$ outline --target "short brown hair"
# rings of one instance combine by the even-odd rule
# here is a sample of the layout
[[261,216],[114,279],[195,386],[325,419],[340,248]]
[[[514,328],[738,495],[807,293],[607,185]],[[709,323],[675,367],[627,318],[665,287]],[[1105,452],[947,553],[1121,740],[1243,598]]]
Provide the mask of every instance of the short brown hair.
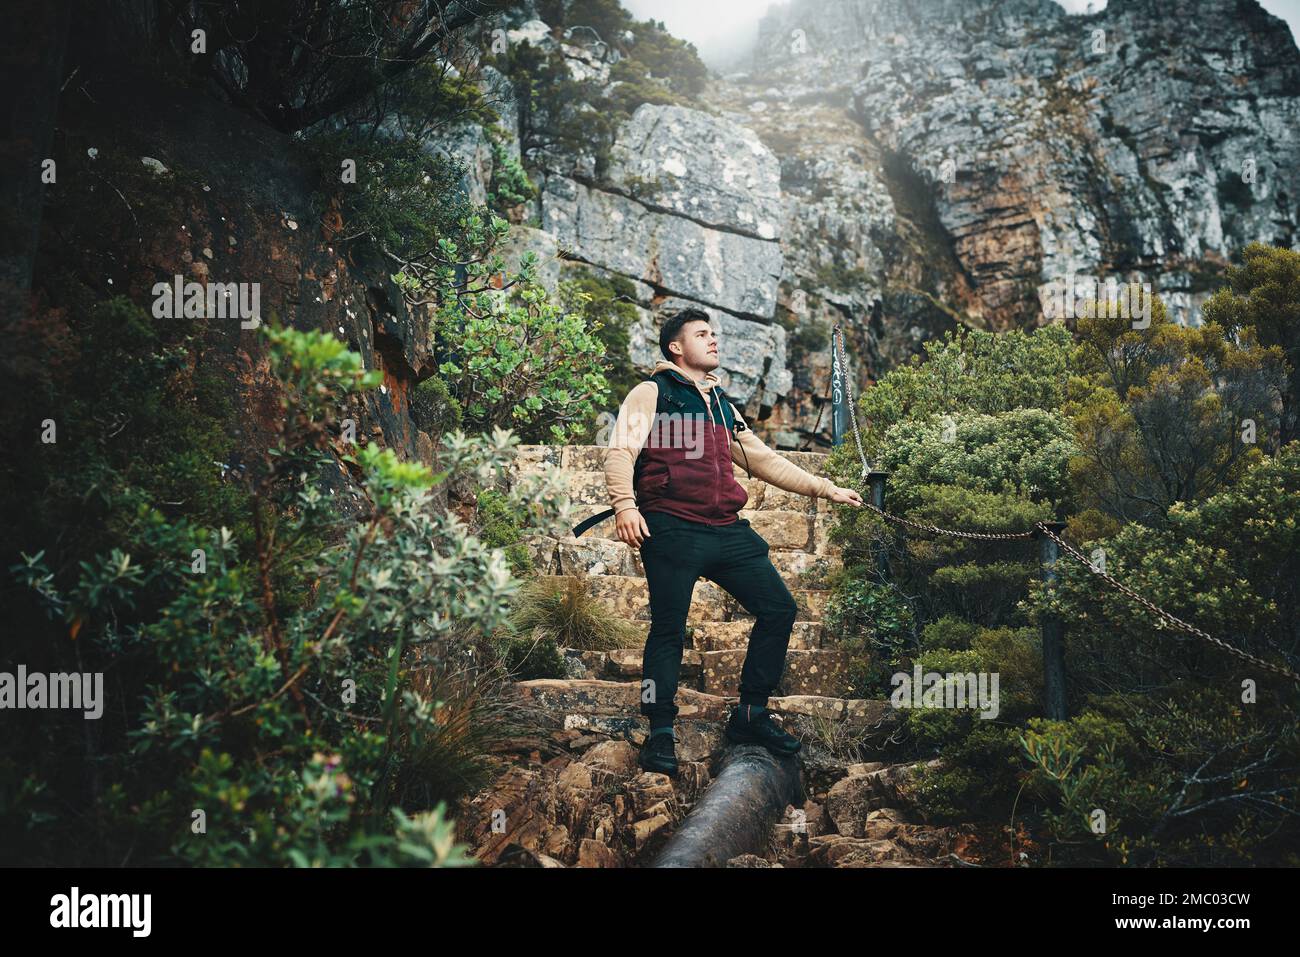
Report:
[[675,341],[680,337],[683,326],[688,322],[695,321],[711,322],[709,315],[701,309],[696,307],[687,307],[665,319],[660,332],[660,346],[661,352],[666,359],[670,361],[674,358],[668,347],[671,342]]

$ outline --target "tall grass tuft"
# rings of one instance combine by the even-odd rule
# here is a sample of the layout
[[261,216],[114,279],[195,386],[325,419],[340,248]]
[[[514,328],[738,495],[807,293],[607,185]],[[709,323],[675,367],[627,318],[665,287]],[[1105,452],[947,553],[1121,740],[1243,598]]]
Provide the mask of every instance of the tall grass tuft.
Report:
[[538,577],[527,583],[520,589],[511,618],[512,627],[518,635],[532,635],[551,640],[559,647],[593,651],[601,651],[635,646],[641,639],[639,632],[624,622],[599,600],[590,594],[584,577],[572,576]]

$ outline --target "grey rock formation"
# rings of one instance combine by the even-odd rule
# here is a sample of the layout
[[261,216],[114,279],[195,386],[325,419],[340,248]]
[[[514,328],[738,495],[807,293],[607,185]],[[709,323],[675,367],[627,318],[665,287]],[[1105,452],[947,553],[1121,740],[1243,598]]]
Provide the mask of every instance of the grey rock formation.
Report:
[[[712,81],[698,108],[644,104],[620,127],[604,164],[593,145],[523,157],[541,190],[536,209],[541,227],[579,265],[634,280],[638,319],[631,334],[632,360],[647,369],[658,359],[657,328],[664,314],[689,303],[707,309],[723,338],[723,382],[765,433],[787,444],[826,434],[831,328],[845,328],[856,392],[948,330],[964,325],[995,330],[1035,327],[1060,316],[1051,294],[1071,283],[1083,293],[1092,279],[1149,282],[1180,320],[1193,324],[1231,255],[1253,239],[1294,247],[1300,215],[1300,55],[1286,25],[1249,0],[1113,0],[1101,14],[1069,15],[1053,0],[796,0],[768,11],[748,70]],[[563,52],[571,76],[604,83],[616,52],[578,28],[559,39],[545,23],[519,22],[508,38]],[[449,145],[485,185],[492,170],[469,133]],[[575,101],[565,107],[579,117],[591,105]],[[500,76],[488,78],[508,99],[509,87]]]
[[968,314],[995,329],[1044,322],[1038,296],[1048,284],[1068,281],[1070,274],[1149,280],[1183,320],[1193,322],[1212,282],[1207,270],[1253,239],[1290,246],[1295,242],[1300,174],[1300,56],[1285,25],[1251,2],[1231,0],[1115,0],[1099,15],[1069,16],[1051,0],[800,0],[774,11],[763,23],[755,73],[781,77],[779,85],[794,101],[826,90],[825,76],[851,77],[850,113],[884,158],[916,178],[894,175],[897,187],[921,187],[920,200],[932,202],[940,233],[976,293]]
[[769,319],[774,312],[782,259],[779,243],[703,226],[693,220],[649,208],[637,199],[561,176],[547,176],[542,191],[542,227],[553,234],[567,254],[610,271],[644,282],[660,290],[744,316]]
[[769,241],[777,238],[782,218],[780,167],[776,156],[747,127],[693,109],[645,104],[638,108],[620,133],[613,147],[609,179],[613,187],[625,189],[641,201],[704,225]]

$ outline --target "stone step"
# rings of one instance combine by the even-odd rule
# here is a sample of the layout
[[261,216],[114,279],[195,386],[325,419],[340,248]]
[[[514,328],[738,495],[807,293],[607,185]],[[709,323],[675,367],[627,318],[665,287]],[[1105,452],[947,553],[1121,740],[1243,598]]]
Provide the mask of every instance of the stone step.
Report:
[[[753,619],[733,621],[690,622],[688,618],[685,653],[728,651],[747,648],[754,623]],[[816,621],[796,621],[792,627],[788,649],[793,650],[838,650],[826,644],[822,622]],[[620,621],[631,633],[637,636],[634,646],[638,656],[648,636],[651,622],[646,619],[625,619]],[[603,657],[607,652],[572,650],[575,655],[592,656],[591,661],[603,666]]]
[[[620,575],[589,576],[585,579],[590,595],[603,602],[616,616],[648,621],[650,617],[648,587],[644,578]],[[753,621],[753,619],[734,598],[714,582],[699,579],[695,585],[687,620],[689,624],[711,622]],[[830,592],[824,589],[793,588],[790,592],[798,607],[797,621],[811,622],[820,621],[829,600]],[[542,576],[556,579],[563,576]]]
[[[749,520],[754,530],[767,541],[773,554],[779,551],[802,551],[819,556],[838,559],[842,549],[829,541],[829,533],[834,524],[834,518],[829,511],[801,512],[782,509],[772,510],[742,509],[737,517]],[[602,540],[622,544],[617,535],[614,517],[610,517],[590,528],[577,540],[571,535],[565,536],[564,541],[575,542]],[[576,509],[575,522],[605,510],[601,505]]]
[[[616,539],[591,538],[585,533],[581,538],[538,536],[525,542],[534,560],[534,568],[541,574],[618,575],[645,577],[639,549],[633,548]],[[830,576],[842,566],[838,557],[824,556],[808,552],[774,549],[769,553],[772,562],[789,588],[829,588]]]
[[[787,650],[783,674],[778,687],[778,695],[811,695],[827,697],[842,697],[849,692],[848,671],[851,659],[846,651],[823,649],[792,649]],[[746,648],[715,651],[684,650],[678,685],[717,695],[738,694]],[[640,681],[642,676],[642,649],[629,648],[598,652],[563,649],[564,655],[581,659],[588,677]]]
[[[781,696],[816,696],[837,699],[848,694],[850,657],[846,651],[816,649],[812,650],[787,650],[784,672],[778,684],[777,694]],[[702,671],[699,689],[706,693],[720,695],[738,694],[746,651],[741,649],[700,653]]]
[[[587,727],[598,719],[608,718],[637,720],[640,716],[640,681],[614,681],[594,679],[536,679],[514,683],[514,687],[523,699],[561,720],[564,727]],[[806,695],[786,695],[769,698],[769,710],[786,717],[809,717],[859,727],[883,728],[898,717],[887,699],[856,699]],[[679,710],[679,720],[726,721],[739,696],[722,696],[680,687],[674,700]]]
[[[519,470],[558,468],[573,472],[592,471],[603,471],[607,447],[600,445],[564,446],[542,445],[518,445],[514,449],[516,466]],[[829,453],[780,450],[776,450],[778,454],[807,471],[820,474],[819,470],[829,457]]]
[[[746,648],[748,644],[750,634],[754,625],[753,619],[725,622],[706,622],[688,626],[688,640],[692,648],[699,651],[723,651]],[[796,621],[791,632],[789,648],[797,650],[810,650],[824,647],[824,629],[820,621]],[[648,635],[649,621],[628,622]]]

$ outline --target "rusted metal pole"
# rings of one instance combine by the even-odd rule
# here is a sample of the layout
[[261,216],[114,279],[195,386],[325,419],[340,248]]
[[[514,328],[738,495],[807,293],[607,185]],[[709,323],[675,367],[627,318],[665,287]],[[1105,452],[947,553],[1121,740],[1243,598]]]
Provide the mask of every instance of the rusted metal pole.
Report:
[[652,864],[657,868],[698,867],[724,867],[730,858],[749,853],[761,854],[766,850],[771,830],[781,819],[788,804],[802,805],[804,798],[798,759],[792,756],[778,756],[759,745],[733,745],[726,753],[717,777],[682,822]]
[[[1064,627],[1059,617],[1053,614],[1044,614],[1041,619],[1041,638],[1044,672],[1044,693],[1047,717],[1056,720],[1067,719],[1065,692],[1065,678],[1063,637]],[[1050,587],[1057,581],[1056,564],[1059,557],[1059,547],[1053,539],[1039,530],[1036,534],[1039,546],[1040,574],[1043,582]],[[1065,528],[1064,522],[1044,522],[1045,526],[1055,535],[1060,536]]]

